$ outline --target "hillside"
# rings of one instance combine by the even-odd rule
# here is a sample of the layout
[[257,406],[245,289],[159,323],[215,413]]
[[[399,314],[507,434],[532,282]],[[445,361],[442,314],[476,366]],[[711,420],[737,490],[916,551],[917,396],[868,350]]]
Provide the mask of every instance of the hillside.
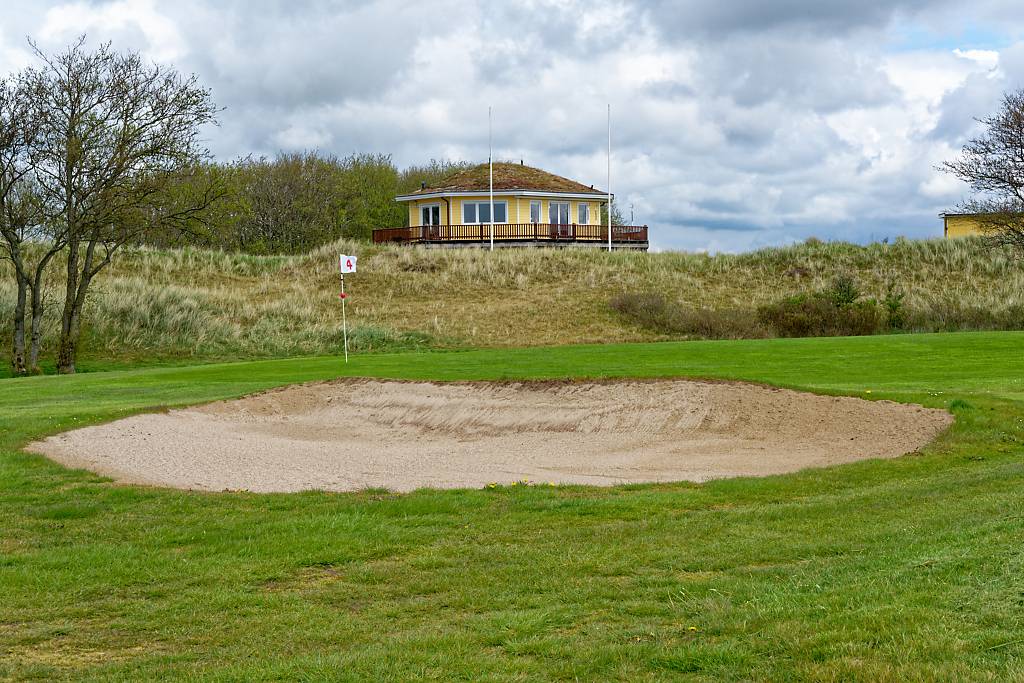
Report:
[[[585,251],[483,251],[435,250],[336,243],[302,256],[253,256],[192,249],[166,250],[140,249],[127,252],[97,281],[88,310],[83,359],[120,362],[261,357],[332,352],[341,345],[336,253],[358,253],[360,272],[347,281],[354,346],[364,350],[424,347],[494,347],[616,341],[648,341],[689,336],[638,325],[610,308],[609,301],[619,294],[660,292],[674,307],[727,310],[740,319],[753,319],[756,307],[794,293],[824,287],[839,274],[853,275],[867,295],[881,297],[891,282],[903,295],[912,330],[1024,328],[1024,268],[1008,254],[989,251],[978,240],[898,242],[865,246],[815,242],[736,255],[608,253]],[[0,323],[8,328],[14,300],[7,271],[0,282]],[[47,346],[52,346],[58,308],[59,283],[54,280]],[[55,279],[62,272],[58,264],[50,273]]]

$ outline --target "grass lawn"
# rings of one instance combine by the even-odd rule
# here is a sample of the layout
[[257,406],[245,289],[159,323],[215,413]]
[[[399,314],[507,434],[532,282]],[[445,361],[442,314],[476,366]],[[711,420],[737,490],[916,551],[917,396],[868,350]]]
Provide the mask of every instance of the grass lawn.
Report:
[[[418,679],[507,680],[1000,680],[1024,678],[1024,333],[963,334],[595,346],[358,356],[346,367],[335,358],[311,358],[9,379],[0,384],[0,677],[19,679],[413,680]],[[724,377],[948,407],[958,416],[955,427],[922,454],[768,478],[611,488],[524,486],[446,492],[260,495],[241,493],[206,494],[115,485],[88,473],[69,471],[17,450],[33,437],[142,410],[220,399],[283,384],[343,375],[445,380],[584,377]]]

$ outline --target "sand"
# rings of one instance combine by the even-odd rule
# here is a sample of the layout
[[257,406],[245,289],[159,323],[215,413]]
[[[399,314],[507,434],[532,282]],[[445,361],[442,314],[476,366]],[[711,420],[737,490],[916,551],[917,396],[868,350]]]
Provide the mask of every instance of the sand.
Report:
[[921,448],[953,422],[945,411],[898,403],[816,395],[750,384],[685,381],[554,382],[540,383],[420,383],[363,379],[286,387],[239,399],[158,414],[146,414],[60,434],[30,445],[29,449],[70,467],[88,469],[122,482],[214,491],[288,492],[312,489],[346,491],[374,488],[408,491],[423,487],[454,488],[520,481],[605,485],[769,475],[866,459],[896,457]]

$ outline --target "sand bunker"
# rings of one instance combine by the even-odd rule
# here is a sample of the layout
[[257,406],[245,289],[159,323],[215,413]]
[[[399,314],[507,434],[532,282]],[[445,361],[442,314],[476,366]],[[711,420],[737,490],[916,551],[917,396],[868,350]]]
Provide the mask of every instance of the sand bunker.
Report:
[[442,384],[389,381],[351,380],[283,388],[236,400],[158,414],[146,414],[58,435],[31,445],[30,449],[71,467],[86,468],[121,481],[202,490],[296,491],[311,489],[346,491],[378,486],[403,492],[422,487],[471,487],[522,480],[603,485],[775,474],[869,458],[894,457],[919,449],[953,421],[949,413],[913,405],[815,395],[748,384],[683,381],[551,383],[466,383]]

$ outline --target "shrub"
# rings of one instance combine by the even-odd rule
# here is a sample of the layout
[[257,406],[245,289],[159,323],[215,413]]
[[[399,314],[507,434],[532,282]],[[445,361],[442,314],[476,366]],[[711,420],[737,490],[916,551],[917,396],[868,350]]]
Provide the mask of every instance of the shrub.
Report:
[[826,297],[831,300],[836,307],[842,307],[854,304],[861,296],[861,292],[858,284],[853,278],[847,275],[840,275],[834,281],[830,288],[824,290],[822,294]]
[[628,318],[633,322],[643,327],[657,331],[668,331],[670,314],[668,302],[663,295],[656,293],[623,293],[612,298],[610,305],[612,309]]
[[861,293],[856,281],[846,276],[839,276],[830,287],[815,293],[795,295],[774,303],[763,305],[758,309],[758,320],[781,337],[832,336],[858,336],[876,334],[882,331],[886,317],[882,309],[874,299],[860,300]]
[[768,333],[758,321],[754,311],[730,308],[720,309],[686,307],[670,303],[663,295],[656,293],[625,293],[614,297],[610,303],[611,308],[642,327],[667,335],[715,339],[764,338]]
[[905,318],[904,329],[917,332],[944,332],[978,330],[1024,330],[1024,304],[1011,304],[999,309],[965,303],[955,300],[944,300],[908,308]]
[[894,282],[888,282],[886,294],[882,302],[883,307],[885,308],[888,327],[893,330],[903,329],[906,322],[905,314],[903,310],[903,300],[906,296],[901,292],[897,288]]
[[761,338],[769,336],[767,331],[758,321],[755,310],[691,308],[681,307],[674,314],[674,325],[679,333],[689,336],[710,339],[728,339]]

